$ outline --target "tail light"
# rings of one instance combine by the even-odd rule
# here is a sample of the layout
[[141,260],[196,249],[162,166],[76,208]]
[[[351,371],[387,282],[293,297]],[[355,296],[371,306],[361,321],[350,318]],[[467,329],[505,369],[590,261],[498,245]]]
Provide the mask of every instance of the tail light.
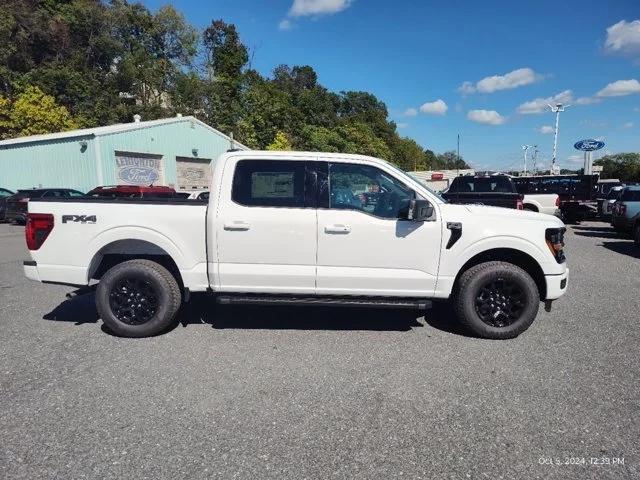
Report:
[[29,250],[38,250],[42,245],[54,227],[54,218],[52,214],[28,213],[25,231],[26,242]]
[[524,208],[523,200],[522,197],[519,197],[517,200],[516,209],[521,210],[525,209]]
[[560,198],[561,197],[557,196],[555,201],[555,205],[556,207],[560,207]]
[[29,202],[29,198],[27,197],[23,198],[19,198],[18,201],[18,202],[23,203],[27,203]]
[[565,228],[554,228],[550,229],[546,229],[545,234],[546,243],[552,254],[558,263],[563,263],[566,259],[563,250],[565,244],[564,241],[564,234],[566,230]]
[[617,213],[619,216],[627,214],[626,213],[627,208],[626,204],[621,203],[619,204],[618,205],[618,211]]

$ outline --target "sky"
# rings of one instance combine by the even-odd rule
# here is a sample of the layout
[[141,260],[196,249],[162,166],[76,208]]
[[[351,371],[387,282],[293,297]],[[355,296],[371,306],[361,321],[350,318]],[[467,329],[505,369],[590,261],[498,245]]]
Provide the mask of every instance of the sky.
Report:
[[[454,150],[459,133],[461,155],[476,169],[510,169],[523,167],[523,145],[538,145],[538,165],[548,168],[552,154],[554,117],[545,104],[561,102],[572,105],[561,115],[557,159],[562,168],[581,168],[583,155],[572,147],[578,140],[588,138],[603,140],[606,145],[598,154],[640,150],[640,0],[336,0],[176,0],[172,3],[194,25],[203,29],[215,18],[234,23],[252,54],[252,67],[268,76],[278,64],[313,66],[321,83],[333,91],[358,90],[371,92],[384,102],[401,135],[416,139],[423,147],[439,152]],[[153,11],[168,1],[143,0]]]

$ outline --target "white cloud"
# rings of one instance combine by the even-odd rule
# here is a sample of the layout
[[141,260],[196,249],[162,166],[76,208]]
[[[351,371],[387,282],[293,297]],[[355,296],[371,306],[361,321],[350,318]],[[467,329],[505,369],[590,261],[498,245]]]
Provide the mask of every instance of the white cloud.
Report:
[[420,112],[427,114],[436,115],[445,115],[448,109],[447,105],[441,98],[433,102],[427,102],[420,106]]
[[458,92],[464,95],[468,95],[476,92],[485,93],[492,93],[496,91],[503,90],[512,89],[531,84],[542,79],[544,77],[530,68],[520,68],[502,75],[495,75],[483,78],[474,85],[472,82],[466,81],[458,88]]
[[279,22],[278,27],[281,30],[290,30],[292,26],[291,22],[287,19],[284,19]]
[[610,83],[596,94],[599,97],[609,97],[624,96],[637,93],[640,93],[640,82],[634,78],[629,80],[620,80]]
[[597,103],[601,103],[601,99],[596,97],[580,97],[574,101],[578,105],[588,105]]
[[577,164],[583,164],[584,162],[584,155],[578,154],[574,154],[567,157],[567,161],[572,164],[576,165]]
[[551,126],[545,125],[535,130],[542,134],[549,134],[554,133],[554,128]]
[[475,85],[472,82],[466,81],[456,90],[463,95],[469,95],[473,93],[475,93],[476,89]]
[[408,123],[402,122],[401,123],[397,123],[397,128],[400,129],[404,129],[408,127],[409,125]]
[[640,54],[640,20],[636,20],[629,22],[623,20],[607,28],[607,37],[605,43],[605,50],[610,53],[617,53],[633,57]]
[[566,90],[551,97],[543,98],[537,98],[531,101],[519,105],[516,110],[518,114],[538,114],[543,112],[547,109],[549,104],[553,105],[557,103],[564,103],[562,104],[570,103],[573,99],[572,90]]
[[408,108],[404,111],[403,115],[407,117],[412,117],[416,116],[418,112],[417,111],[415,108]]
[[468,119],[477,123],[485,124],[490,125],[499,125],[503,124],[506,120],[506,118],[502,116],[497,112],[493,110],[470,110],[467,115]]
[[294,0],[289,12],[289,16],[293,17],[312,16],[335,14],[348,8],[353,2],[353,0]]
[[632,128],[634,125],[634,123],[632,122],[627,122],[623,124],[621,128],[626,129]]
[[287,17],[280,21],[278,25],[278,29],[285,31],[291,29],[293,25],[290,19],[309,16],[316,17],[335,14],[348,8],[352,4],[354,0],[294,0],[288,12]]

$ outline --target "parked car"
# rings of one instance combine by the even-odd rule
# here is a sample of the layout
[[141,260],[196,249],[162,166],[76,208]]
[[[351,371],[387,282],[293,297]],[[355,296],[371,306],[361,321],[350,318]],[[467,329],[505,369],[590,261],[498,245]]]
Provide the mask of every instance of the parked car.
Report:
[[6,211],[5,216],[7,221],[24,224],[26,222],[28,202],[33,199],[40,198],[52,198],[57,199],[62,198],[81,197],[85,195],[81,192],[73,189],[63,188],[36,188],[29,190],[18,190],[18,192],[6,199]]
[[624,186],[613,186],[608,192],[602,203],[601,210],[601,215],[602,219],[606,220],[610,220],[615,202],[617,201],[620,194],[624,188]]
[[[478,336],[497,339],[512,338],[526,330],[535,319],[541,300],[549,303],[566,293],[569,272],[563,250],[565,225],[554,216],[484,206],[450,204],[393,165],[371,157],[335,153],[238,151],[222,154],[213,166],[209,204],[174,198],[161,203],[145,198],[82,198],[53,201],[45,198],[29,202],[29,217],[25,234],[31,258],[23,264],[26,276],[33,280],[83,286],[98,280],[95,297],[98,312],[108,329],[122,336],[139,337],[157,334],[172,326],[182,302],[190,299],[190,292],[210,292],[223,304],[359,306],[426,308],[434,300],[452,299],[451,305],[460,321]],[[352,196],[332,195],[333,187],[351,191]]]
[[155,186],[151,185],[147,186],[127,185],[116,185],[112,186],[100,186],[93,189],[87,193],[87,196],[93,197],[116,198],[122,197],[139,198],[170,198],[176,196],[176,192],[173,188],[165,186]]
[[5,220],[6,202],[7,198],[14,194],[15,193],[7,189],[1,188],[0,189],[0,222],[6,221]]
[[178,198],[184,198],[192,200],[208,200],[209,196],[209,190],[194,190],[190,191],[179,191],[175,193]]
[[599,179],[594,187],[594,195],[597,203],[598,213],[601,217],[603,214],[603,205],[609,194],[612,188],[616,187],[623,186],[623,183],[618,179]]
[[450,203],[459,204],[478,204],[516,209],[523,209],[523,196],[518,193],[510,177],[503,175],[477,176],[469,175],[459,176],[454,178],[448,190],[441,196]]
[[612,212],[611,224],[617,231],[624,232],[632,232],[634,239],[640,239],[640,185],[626,186],[619,194],[618,199],[614,205]]

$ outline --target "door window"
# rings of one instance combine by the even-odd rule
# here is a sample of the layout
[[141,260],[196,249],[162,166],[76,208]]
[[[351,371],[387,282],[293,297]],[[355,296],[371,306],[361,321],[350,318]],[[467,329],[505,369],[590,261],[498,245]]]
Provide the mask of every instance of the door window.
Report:
[[359,211],[379,217],[392,219],[405,218],[410,202],[415,196],[414,191],[381,169],[366,165],[339,163],[331,163],[329,167],[329,183],[323,187],[328,189],[328,201],[330,209],[346,209]]
[[242,205],[264,207],[280,207],[305,208],[305,163],[300,161],[242,160],[237,163],[234,174],[232,192],[232,200]]

